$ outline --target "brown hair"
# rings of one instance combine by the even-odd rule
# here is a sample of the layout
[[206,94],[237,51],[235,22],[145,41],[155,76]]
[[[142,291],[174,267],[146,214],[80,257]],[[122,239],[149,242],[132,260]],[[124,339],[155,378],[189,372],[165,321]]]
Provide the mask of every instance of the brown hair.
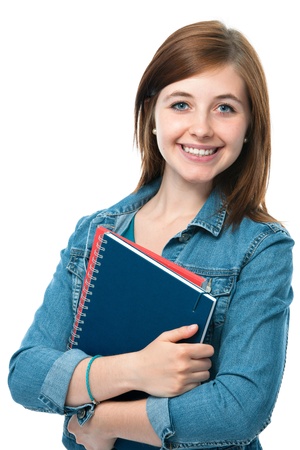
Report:
[[135,102],[135,141],[141,153],[142,163],[141,177],[136,189],[140,187],[163,174],[164,162],[157,145],[156,137],[151,133],[154,126],[154,111],[158,95],[163,88],[170,84],[202,72],[228,64],[232,64],[239,76],[245,81],[251,113],[251,123],[247,132],[247,140],[238,159],[226,170],[217,176],[214,182],[225,194],[228,213],[228,224],[238,224],[246,216],[256,221],[276,221],[268,213],[265,202],[265,198],[269,177],[271,153],[270,117],[268,91],[264,72],[258,56],[254,49],[242,33],[236,30],[227,28],[224,24],[218,21],[205,21],[188,25],[172,33],[159,48],[142,76],[137,92]]

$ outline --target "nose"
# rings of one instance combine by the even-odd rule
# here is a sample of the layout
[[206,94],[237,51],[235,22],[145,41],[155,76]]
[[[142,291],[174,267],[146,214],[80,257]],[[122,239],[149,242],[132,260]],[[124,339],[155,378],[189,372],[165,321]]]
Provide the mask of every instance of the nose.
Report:
[[204,111],[196,113],[195,113],[191,119],[190,128],[189,126],[189,131],[191,135],[198,138],[199,139],[204,139],[210,137],[212,137],[213,133],[213,130],[209,115],[205,112]]

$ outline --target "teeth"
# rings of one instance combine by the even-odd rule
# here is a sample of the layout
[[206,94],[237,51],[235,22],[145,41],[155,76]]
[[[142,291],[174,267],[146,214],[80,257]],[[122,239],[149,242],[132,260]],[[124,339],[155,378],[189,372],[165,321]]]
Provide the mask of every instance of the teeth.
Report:
[[205,156],[212,155],[216,150],[216,148],[212,149],[199,149],[188,147],[182,146],[183,150],[188,153],[198,156]]

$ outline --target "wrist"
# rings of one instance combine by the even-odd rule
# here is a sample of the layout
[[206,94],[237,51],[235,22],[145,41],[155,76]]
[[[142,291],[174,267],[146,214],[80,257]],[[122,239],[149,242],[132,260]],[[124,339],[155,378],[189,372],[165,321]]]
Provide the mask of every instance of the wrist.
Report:
[[110,368],[111,382],[113,378],[113,384],[117,392],[114,396],[127,392],[134,390],[140,390],[139,374],[138,367],[138,359],[137,354],[140,352],[134,352],[108,357],[106,357],[110,359]]
[[108,401],[101,402],[95,409],[95,418],[97,422],[98,429],[101,430],[101,434],[105,440],[117,439],[118,435],[117,431],[117,427],[115,425],[114,415],[116,414],[116,408],[113,404],[119,402],[115,402],[107,400]]
[[138,358],[139,352],[128,353],[123,355],[124,359],[121,363],[121,369],[120,373],[122,380],[124,391],[126,392],[134,390],[142,390],[141,384],[140,382],[141,378],[139,374],[138,363]]

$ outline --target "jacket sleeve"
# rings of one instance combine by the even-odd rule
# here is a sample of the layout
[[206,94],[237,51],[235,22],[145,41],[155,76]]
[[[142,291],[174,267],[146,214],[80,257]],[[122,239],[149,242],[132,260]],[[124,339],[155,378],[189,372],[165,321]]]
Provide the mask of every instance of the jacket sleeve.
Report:
[[149,397],[147,404],[147,413],[153,427],[162,440],[165,449],[174,446],[193,448],[208,448],[235,445],[247,445],[268,425],[275,404],[281,383],[285,364],[289,318],[289,307],[293,297],[291,284],[292,274],[292,254],[293,240],[285,233],[280,231],[275,234],[267,236],[252,253],[240,273],[227,312],[218,353],[214,357],[214,370],[217,376],[202,385],[180,396],[169,399]]
[[[39,411],[64,413],[64,403],[70,379],[77,364],[88,355],[78,350],[66,351],[68,340],[73,323],[74,315],[72,301],[74,277],[67,267],[70,259],[70,250],[74,243],[74,238],[80,236],[83,242],[85,238],[85,231],[79,221],[76,230],[69,240],[67,248],[62,251],[60,261],[57,267],[52,280],[46,290],[42,304],[36,312],[32,323],[23,339],[20,347],[13,355],[10,361],[8,383],[12,397],[16,402],[21,404],[26,408]],[[78,292],[80,292],[80,280],[77,276]]]

